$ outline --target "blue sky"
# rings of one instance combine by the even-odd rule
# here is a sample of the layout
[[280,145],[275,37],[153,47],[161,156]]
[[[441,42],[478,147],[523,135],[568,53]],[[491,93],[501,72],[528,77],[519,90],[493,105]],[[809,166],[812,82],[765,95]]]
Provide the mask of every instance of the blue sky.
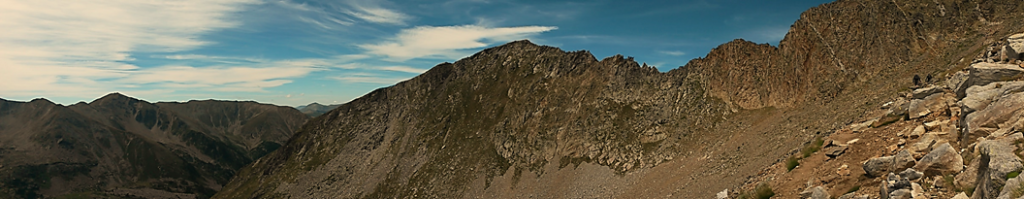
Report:
[[18,0],[0,0],[0,48],[0,98],[23,101],[41,97],[64,105],[93,100],[113,91],[149,101],[183,101],[195,99],[250,100],[281,105],[296,106],[310,103],[335,104],[347,102],[372,90],[414,77],[441,62],[453,62],[481,50],[515,40],[528,39],[538,44],[560,47],[564,50],[590,50],[598,59],[621,53],[665,71],[682,66],[691,59],[703,56],[714,47],[737,38],[776,45],[804,10],[830,1],[820,0],[781,0],[777,1],[745,0],[610,1],[606,0],[569,1],[441,0],[332,0],[184,0],[162,1],[110,0],[89,2],[73,0],[24,1]]

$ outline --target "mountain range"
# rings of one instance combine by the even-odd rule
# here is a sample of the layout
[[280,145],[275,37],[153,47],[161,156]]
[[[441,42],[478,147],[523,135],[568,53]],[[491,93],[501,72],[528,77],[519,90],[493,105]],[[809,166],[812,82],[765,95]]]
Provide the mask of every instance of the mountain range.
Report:
[[[992,44],[1024,30],[1024,1],[928,0],[888,1],[841,0],[808,9],[792,26],[778,46],[734,40],[714,49],[705,57],[692,60],[686,65],[664,73],[621,54],[599,60],[587,51],[571,51],[519,41],[488,49],[453,63],[443,63],[410,80],[367,94],[307,122],[284,146],[241,170],[214,198],[673,198],[748,197],[738,192],[752,191],[766,197],[775,193],[746,185],[755,184],[774,186],[780,198],[822,196],[821,191],[803,192],[791,182],[819,185],[839,195],[849,190],[878,194],[884,177],[865,175],[826,178],[815,175],[779,175],[783,180],[767,175],[796,154],[807,153],[804,157],[825,157],[812,148],[851,124],[863,122],[865,114],[903,97],[896,96],[922,84],[919,77],[934,76],[944,80],[967,67]],[[904,120],[905,114],[893,114],[872,127]],[[827,174],[835,169],[804,165]],[[885,147],[874,146],[856,150],[879,149],[878,156]]]
[[240,168],[282,146],[309,117],[292,108],[249,102],[207,100],[203,101],[149,103],[117,93],[112,93],[88,103],[83,102],[68,106],[55,104],[45,99],[36,99],[29,102],[19,102],[0,99],[0,198],[82,197],[87,198],[208,198],[218,191]]
[[336,108],[341,105],[340,104],[330,105],[323,105],[315,102],[308,105],[300,106],[296,107],[299,111],[311,117],[315,117],[323,114],[335,108]]

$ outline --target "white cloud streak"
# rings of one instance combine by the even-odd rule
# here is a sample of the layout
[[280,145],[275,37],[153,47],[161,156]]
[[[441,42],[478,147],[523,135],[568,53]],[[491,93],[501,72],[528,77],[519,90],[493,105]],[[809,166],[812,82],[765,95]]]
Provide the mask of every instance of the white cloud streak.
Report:
[[350,74],[344,76],[334,77],[330,78],[341,81],[347,83],[360,83],[383,84],[388,84],[388,85],[397,83],[403,81],[410,79],[408,78],[384,77],[379,76],[374,74],[360,73],[356,73]]
[[417,58],[458,59],[470,53],[462,50],[486,47],[491,44],[522,39],[541,33],[557,29],[557,27],[545,26],[532,26],[492,28],[474,25],[466,25],[462,26],[443,26],[439,27],[423,26],[402,30],[395,38],[376,44],[370,44],[358,45],[370,54],[384,56],[390,61],[395,61],[399,62]]
[[659,53],[672,56],[681,56],[686,54],[685,52],[679,51],[656,51]]
[[0,93],[6,96],[46,95],[51,96],[85,96],[117,89],[120,84],[115,80],[131,76],[139,67],[124,63],[135,59],[130,56],[134,52],[174,52],[192,49],[211,43],[198,38],[202,34],[221,29],[235,27],[239,24],[229,19],[231,15],[255,0],[189,0],[165,1],[110,0],[98,2],[71,0],[24,1],[5,1],[0,9],[0,45],[0,81]]
[[349,0],[345,2],[347,8],[340,9],[344,13],[363,20],[369,22],[381,24],[400,25],[405,25],[407,20],[411,19],[412,17],[397,11],[385,8],[378,4],[381,2],[377,0]]

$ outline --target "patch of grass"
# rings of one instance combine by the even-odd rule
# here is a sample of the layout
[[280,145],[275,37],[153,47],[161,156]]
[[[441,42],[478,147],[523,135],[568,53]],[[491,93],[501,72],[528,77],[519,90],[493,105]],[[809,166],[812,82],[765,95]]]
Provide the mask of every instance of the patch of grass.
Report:
[[804,147],[802,151],[803,158],[807,158],[808,157],[814,153],[819,152],[824,143],[823,139],[819,137],[815,141]]
[[792,156],[786,161],[786,165],[787,171],[791,171],[792,170],[796,167],[799,166],[799,158],[796,157],[796,156]]
[[964,190],[964,191],[968,196],[972,196],[974,191],[975,191],[975,187],[971,186],[973,187],[966,187]]
[[942,176],[945,184],[945,187],[948,187],[958,192],[963,191],[956,187],[955,188],[954,180],[955,180],[952,174],[946,174]]
[[1006,174],[1006,179],[1008,180],[1016,177],[1020,175],[1021,171],[1022,170],[1018,170],[1016,171],[1010,172]]
[[769,199],[773,196],[775,195],[775,194],[771,188],[767,183],[761,183],[751,192],[746,193],[742,194],[737,198],[740,199]]
[[855,186],[851,188],[846,192],[844,193],[853,193],[859,190],[860,188],[860,186]]

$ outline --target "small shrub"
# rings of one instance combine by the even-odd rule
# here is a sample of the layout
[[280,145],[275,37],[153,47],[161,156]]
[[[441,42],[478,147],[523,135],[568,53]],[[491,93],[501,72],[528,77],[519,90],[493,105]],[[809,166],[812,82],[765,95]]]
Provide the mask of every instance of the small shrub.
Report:
[[737,198],[738,199],[768,199],[775,195],[773,191],[767,183],[761,183],[752,191],[754,192],[748,192],[740,194]]
[[756,187],[754,191],[755,197],[757,199],[768,199],[775,195],[775,194],[771,188],[767,183],[761,183]]
[[786,161],[786,165],[787,171],[791,171],[792,170],[796,167],[799,166],[799,160],[797,157],[793,156],[792,156]]
[[820,150],[824,143],[824,139],[823,141],[822,138],[817,138],[815,141],[806,146],[805,147],[802,151],[803,158],[805,158]]

